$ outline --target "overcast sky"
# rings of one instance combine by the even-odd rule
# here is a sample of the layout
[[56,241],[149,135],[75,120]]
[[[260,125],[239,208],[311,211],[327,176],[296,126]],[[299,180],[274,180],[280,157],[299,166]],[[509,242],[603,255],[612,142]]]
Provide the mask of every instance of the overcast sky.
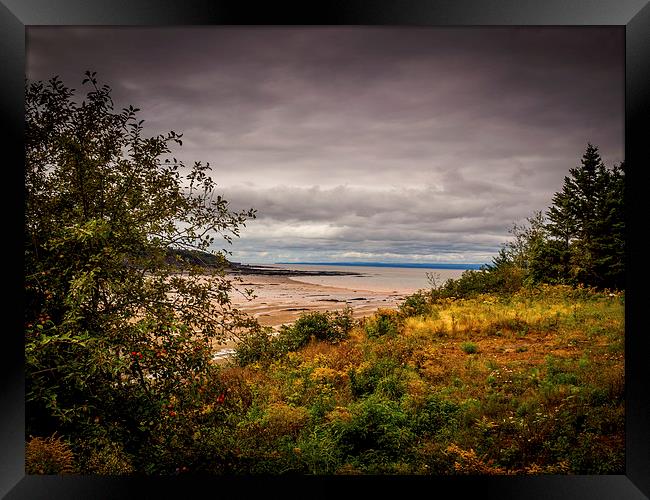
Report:
[[59,74],[67,85],[79,89],[85,69],[96,70],[99,81],[112,86],[117,109],[132,104],[139,108],[149,134],[172,130],[184,133],[183,147],[174,153],[188,165],[197,160],[210,162],[215,182],[234,208],[257,208],[258,216],[232,245],[233,259],[245,262],[312,261],[489,262],[509,235],[511,224],[546,208],[571,167],[577,166],[588,141],[598,146],[607,166],[624,160],[624,32],[622,28],[389,28],[385,27],[277,28],[212,27],[176,28],[104,28],[27,27],[27,78],[43,80]]

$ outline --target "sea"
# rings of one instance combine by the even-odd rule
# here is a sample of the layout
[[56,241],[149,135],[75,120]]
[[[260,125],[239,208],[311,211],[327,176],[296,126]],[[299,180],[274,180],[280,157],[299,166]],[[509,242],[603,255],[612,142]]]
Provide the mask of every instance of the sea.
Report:
[[266,266],[294,270],[327,271],[338,271],[354,273],[359,275],[323,276],[293,276],[292,280],[314,284],[357,290],[391,293],[412,293],[420,289],[429,289],[433,286],[427,275],[434,277],[436,285],[442,285],[446,280],[459,278],[466,269],[480,269],[480,264],[416,264],[362,263],[280,263],[278,264],[259,264]]

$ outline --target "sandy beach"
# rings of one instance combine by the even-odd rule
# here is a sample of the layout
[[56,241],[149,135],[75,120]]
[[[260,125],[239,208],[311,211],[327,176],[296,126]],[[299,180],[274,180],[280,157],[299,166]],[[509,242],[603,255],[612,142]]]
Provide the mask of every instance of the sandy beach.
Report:
[[[255,297],[249,301],[243,294],[235,292],[230,296],[233,305],[257,319],[261,325],[277,328],[284,324],[290,324],[302,314],[313,311],[340,310],[350,306],[355,319],[370,315],[379,308],[395,308],[403,299],[406,293],[388,292],[341,288],[302,282],[295,278],[283,276],[255,275],[239,276],[242,280],[233,282],[239,290],[253,288]],[[236,342],[229,342],[216,350],[215,359],[226,359],[232,352]]]
[[278,327],[283,324],[291,323],[302,314],[309,311],[339,310],[347,306],[352,308],[354,317],[361,317],[371,314],[380,307],[395,307],[404,297],[404,293],[394,292],[384,292],[356,289],[339,288],[303,282],[296,278],[281,276],[275,276],[250,275],[242,278],[241,282],[237,283],[237,288],[253,288],[256,296],[253,300],[248,300],[240,294],[236,293],[232,295],[232,301],[237,307],[255,317],[264,326]]

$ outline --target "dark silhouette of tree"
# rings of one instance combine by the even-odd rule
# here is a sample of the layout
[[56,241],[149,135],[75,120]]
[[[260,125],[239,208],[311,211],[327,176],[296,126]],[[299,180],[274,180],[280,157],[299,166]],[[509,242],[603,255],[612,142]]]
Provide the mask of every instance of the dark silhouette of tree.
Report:
[[496,275],[523,276],[522,284],[550,283],[581,284],[603,288],[623,289],[625,285],[625,232],[624,209],[625,173],[624,164],[606,168],[595,145],[588,144],[579,167],[571,168],[560,191],[554,194],[551,205],[546,213],[537,212],[523,224],[515,224],[510,232],[515,237],[504,245],[487,270],[493,274],[490,282],[492,287]]
[[550,236],[555,238],[557,242],[557,249],[558,257],[562,270],[562,276],[568,279],[570,272],[571,248],[571,242],[577,237],[577,228],[574,219],[571,214],[571,195],[568,188],[569,179],[565,176],[565,183],[561,191],[554,195],[552,201],[552,205],[546,214],[549,222],[545,225]]
[[611,169],[605,167],[596,146],[588,144],[579,167],[570,169],[570,177],[565,177],[563,190],[553,196],[553,204],[547,213],[549,221],[546,227],[551,237],[561,243],[559,256],[561,261],[565,278],[570,281],[601,287],[624,287],[624,170],[622,166],[617,166]]

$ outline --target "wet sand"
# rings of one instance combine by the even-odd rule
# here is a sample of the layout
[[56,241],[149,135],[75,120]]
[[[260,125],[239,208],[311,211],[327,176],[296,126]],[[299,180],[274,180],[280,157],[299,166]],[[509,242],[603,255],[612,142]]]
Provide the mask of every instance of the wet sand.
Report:
[[[350,306],[354,318],[358,318],[370,315],[379,308],[395,308],[408,293],[399,291],[374,291],[333,287],[302,282],[285,276],[249,275],[241,277],[242,281],[233,282],[240,291],[247,288],[253,289],[255,298],[248,300],[241,294],[236,292],[231,295],[232,305],[256,318],[261,325],[277,328],[284,324],[290,324],[302,314],[312,311],[340,310]],[[221,346],[215,356],[216,359],[225,359],[231,352],[236,343],[230,342],[224,346]]]
[[361,317],[371,314],[380,307],[394,307],[404,298],[405,294],[398,291],[387,292],[340,288],[302,282],[295,279],[282,276],[245,276],[243,282],[237,283],[238,288],[253,288],[257,297],[249,301],[239,294],[233,294],[231,298],[233,303],[242,310],[257,318],[261,325],[275,327],[292,322],[305,312],[343,309],[347,306],[352,308],[354,317]]

